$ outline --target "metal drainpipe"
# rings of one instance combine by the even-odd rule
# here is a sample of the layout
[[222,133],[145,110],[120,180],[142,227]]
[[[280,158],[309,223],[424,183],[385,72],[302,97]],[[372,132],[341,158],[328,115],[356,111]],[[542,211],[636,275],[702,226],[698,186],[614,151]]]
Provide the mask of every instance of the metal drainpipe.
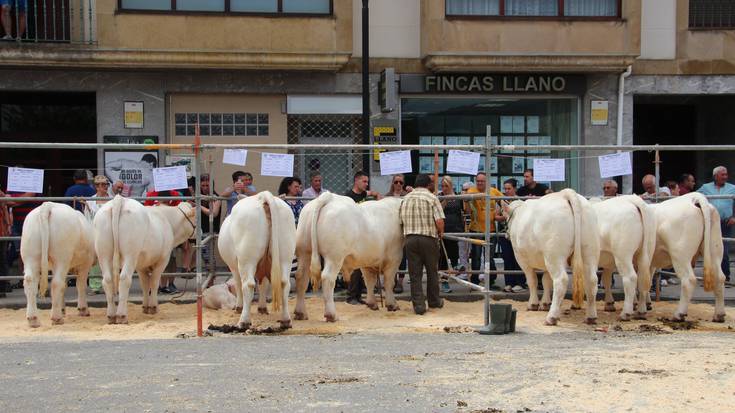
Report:
[[[618,96],[617,115],[616,146],[622,146],[623,142],[623,126],[624,104],[625,84],[625,80],[632,72],[632,65],[629,65],[626,70],[619,75]],[[621,177],[621,188],[625,188],[622,180],[626,177]],[[631,187],[628,193],[632,193],[632,177],[631,180]]]

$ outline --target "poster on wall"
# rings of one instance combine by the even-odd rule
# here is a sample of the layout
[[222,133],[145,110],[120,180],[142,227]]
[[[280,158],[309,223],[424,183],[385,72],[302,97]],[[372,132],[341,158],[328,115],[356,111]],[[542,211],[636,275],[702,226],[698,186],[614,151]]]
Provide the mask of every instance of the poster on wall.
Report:
[[[159,160],[157,151],[113,150],[107,148],[104,152],[104,172],[111,183],[122,181],[124,185],[123,196],[140,197],[145,196],[146,192],[153,190],[153,168],[158,167]],[[104,136],[103,143],[136,144],[158,144],[158,136]]]
[[124,128],[129,129],[142,129],[144,126],[144,105],[142,101],[124,101]]
[[524,167],[524,158],[520,157],[514,157],[512,161],[512,172],[515,174],[519,173],[519,174],[524,172],[525,168]]

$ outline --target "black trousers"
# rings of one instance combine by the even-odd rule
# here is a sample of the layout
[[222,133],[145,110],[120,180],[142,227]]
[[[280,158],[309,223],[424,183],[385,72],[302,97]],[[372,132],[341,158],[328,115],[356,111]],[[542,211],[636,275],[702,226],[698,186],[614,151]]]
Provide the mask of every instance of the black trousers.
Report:
[[[408,235],[406,238],[406,250],[408,261],[408,268],[410,277],[411,297],[414,309],[425,309],[425,302],[428,301],[429,307],[439,307],[441,304],[441,299],[439,293],[438,261],[437,257],[439,253],[439,244],[437,238],[420,235]],[[427,287],[426,296],[424,295],[422,283],[424,267],[426,269],[427,277]]]
[[448,240],[443,240],[450,263],[445,262],[447,261],[443,251],[440,251],[439,269],[444,270],[451,269],[452,266],[458,264],[459,254],[459,250],[458,241]]
[[350,300],[351,299],[360,299],[362,294],[362,290],[366,287],[360,269],[354,271],[351,275],[348,290]]

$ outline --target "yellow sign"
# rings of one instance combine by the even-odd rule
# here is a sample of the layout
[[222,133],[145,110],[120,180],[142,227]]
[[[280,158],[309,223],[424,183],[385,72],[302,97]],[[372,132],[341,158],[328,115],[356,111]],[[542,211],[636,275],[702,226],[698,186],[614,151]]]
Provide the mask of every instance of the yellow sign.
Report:
[[608,124],[609,111],[608,108],[608,101],[591,101],[591,124],[603,126]]
[[[389,144],[397,144],[397,132],[395,127],[390,127],[383,126],[379,127],[373,127],[373,141],[374,145]],[[373,152],[373,157],[375,161],[380,161],[380,152],[385,152],[385,150],[375,149]]]
[[124,104],[124,127],[127,128],[142,129],[144,124],[144,119],[143,102],[129,102],[125,101]]

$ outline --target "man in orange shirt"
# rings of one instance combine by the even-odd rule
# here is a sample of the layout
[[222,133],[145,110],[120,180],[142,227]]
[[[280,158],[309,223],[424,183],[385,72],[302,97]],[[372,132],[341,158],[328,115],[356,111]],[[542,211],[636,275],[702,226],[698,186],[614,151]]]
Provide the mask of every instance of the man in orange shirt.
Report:
[[[470,232],[474,232],[485,233],[485,199],[479,198],[465,203],[465,212],[471,214]],[[487,189],[487,176],[483,171],[476,175],[475,186],[467,190],[467,194],[486,193]],[[483,246],[472,244],[471,249],[471,270],[476,271],[481,270],[481,258],[483,255]],[[490,225],[491,233],[495,231],[494,217],[495,215],[495,201],[491,203],[490,219],[491,219]],[[501,192],[495,188],[489,188],[488,193],[493,196],[504,196]],[[476,284],[480,283],[479,274],[471,274],[470,281]],[[490,266],[491,270],[495,270],[495,264],[491,253]],[[490,275],[491,286],[497,277],[496,275]],[[493,251],[494,241],[490,246]]]

